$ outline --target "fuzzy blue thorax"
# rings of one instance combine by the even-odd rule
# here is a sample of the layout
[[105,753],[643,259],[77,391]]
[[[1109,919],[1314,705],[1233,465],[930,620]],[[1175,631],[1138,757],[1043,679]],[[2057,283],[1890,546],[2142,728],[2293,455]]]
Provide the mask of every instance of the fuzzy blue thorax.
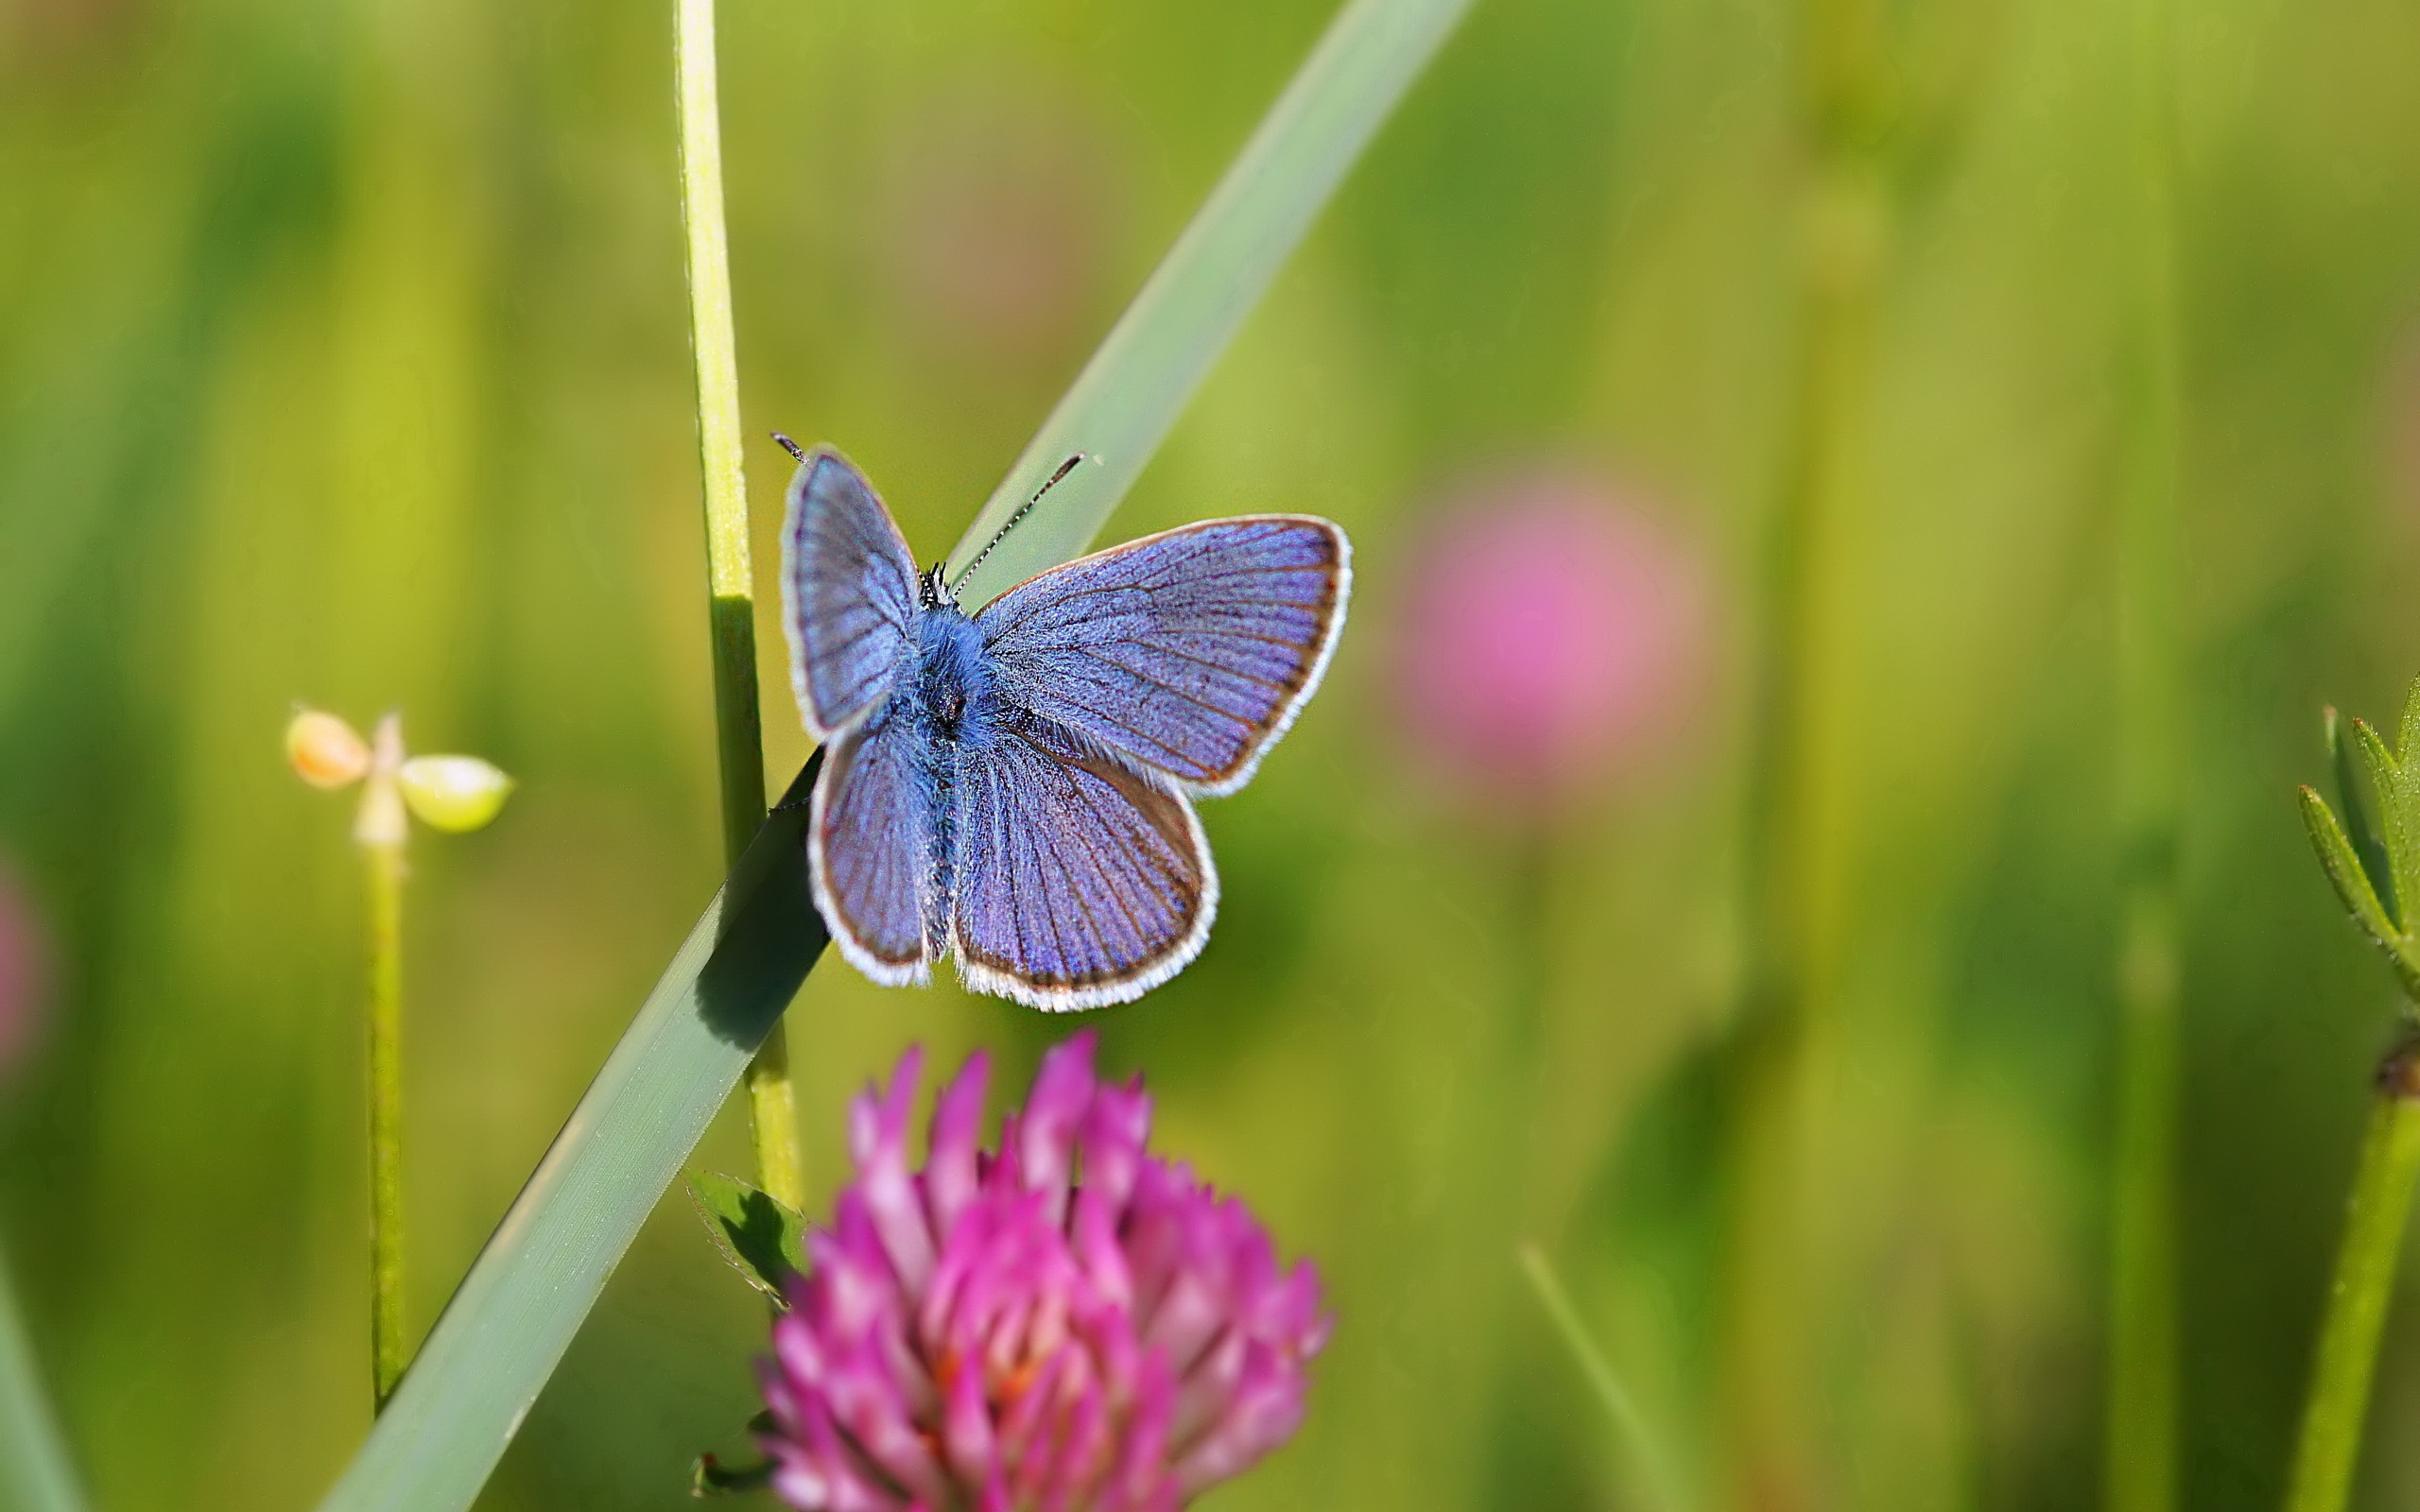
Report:
[[955,604],[944,599],[919,610],[912,671],[899,690],[903,710],[943,746],[985,742],[991,733],[994,712],[991,696],[992,669],[980,630]]

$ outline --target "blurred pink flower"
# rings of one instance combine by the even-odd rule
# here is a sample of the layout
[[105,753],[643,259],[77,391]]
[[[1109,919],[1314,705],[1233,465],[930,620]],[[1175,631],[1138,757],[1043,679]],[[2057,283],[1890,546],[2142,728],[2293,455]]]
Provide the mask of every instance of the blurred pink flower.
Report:
[[30,1052],[39,1034],[47,1005],[48,971],[43,931],[30,897],[6,864],[0,864],[0,1078],[5,1078]]
[[762,1435],[777,1492],[796,1508],[847,1512],[1172,1512],[1207,1486],[1237,1475],[1291,1435],[1303,1418],[1308,1366],[1329,1334],[1317,1277],[1306,1262],[1282,1269],[1269,1236],[1247,1208],[1146,1149],[1150,1106],[1138,1078],[1122,1087],[1097,1082],[1088,1031],[1045,1056],[1025,1110],[1007,1117],[996,1152],[978,1147],[989,1063],[978,1053],[939,1098],[923,1169],[910,1169],[908,1143],[922,1056],[904,1056],[886,1095],[869,1089],[851,1109],[854,1180],[838,1196],[833,1228],[808,1235],[809,1274],[792,1279],[762,1375],[772,1428]]
[[1488,480],[1456,497],[1429,523],[1408,575],[1396,680],[1399,702],[1421,759],[1449,778],[1514,806],[1558,797],[1645,756],[1689,703],[1705,661],[1707,590],[1702,563],[1666,526],[1603,485],[1566,473],[1529,473]]

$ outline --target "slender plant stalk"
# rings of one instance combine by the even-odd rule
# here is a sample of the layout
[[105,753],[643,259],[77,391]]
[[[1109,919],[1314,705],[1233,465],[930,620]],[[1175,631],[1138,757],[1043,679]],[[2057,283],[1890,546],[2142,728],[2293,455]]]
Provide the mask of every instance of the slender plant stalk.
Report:
[[2408,1042],[2388,1057],[2379,1073],[2374,1104],[2360,1150],[2305,1409],[2290,1487],[2284,1504],[2288,1512],[2340,1512],[2347,1503],[2362,1435],[2377,1350],[2420,1167],[2420,1047]]
[[1646,1486],[1651,1505],[1661,1512],[1678,1512],[1682,1504],[1668,1464],[1635,1400],[1597,1345],[1547,1259],[1533,1244],[1524,1243],[1519,1251],[1522,1266],[1548,1317],[1606,1413]]
[[[735,866],[765,819],[765,792],[752,575],[720,155],[714,0],[676,0],[676,55],[680,148],[708,562],[711,647],[723,837],[727,867]],[[776,1022],[745,1075],[758,1186],[793,1208],[805,1205],[786,1032]]]
[[[806,891],[802,839],[815,762],[791,785],[678,953],[437,1322],[387,1412],[321,1505],[322,1512],[459,1512],[472,1503],[612,1271],[827,942]],[[1352,0],[1169,256],[1184,277],[1157,272],[1078,382],[1093,404],[1062,403],[1026,455],[1116,444],[1124,460],[1116,490],[1056,490],[1034,516],[1051,551],[1090,538],[1357,152],[1466,9],[1469,0]],[[1020,534],[1004,552],[1029,572],[1035,550]],[[1250,173],[1274,175],[1287,184],[1236,186]],[[1249,235],[1217,222],[1248,215]],[[990,537],[979,519],[969,537]]]
[[41,1379],[5,1262],[0,1256],[0,1507],[14,1512],[83,1512],[86,1502]]
[[2116,540],[2118,713],[2118,815],[2122,900],[2117,988],[2118,1073],[2110,1220],[2109,1325],[2104,1435],[2105,1505],[2113,1512],[2171,1512],[2177,1502],[2178,1343],[2174,1192],[2180,1074],[2181,954],[2178,887],[2185,701],[2179,619],[2178,388],[2168,0],[2134,0],[2120,12],[2132,31],[2133,162],[2122,189],[2135,212],[2130,231],[2130,324],[2120,370],[2126,420]]
[[2172,893],[2153,879],[2137,877],[2124,904],[2118,990],[2118,1085],[2111,1194],[2108,1349],[2104,1433],[2105,1499],[2111,1512],[2169,1512],[2176,1498],[2177,1354],[2174,1173],[2179,1091],[2179,1006],[2176,981],[2177,947]]
[[404,1297],[404,1221],[401,1163],[402,1068],[401,1059],[403,900],[408,820],[395,780],[404,757],[399,719],[391,713],[383,718],[373,735],[372,763],[354,833],[364,861],[367,956],[366,998],[371,1225],[371,1345],[375,1408],[383,1412],[408,1363]]
[[1866,421],[1872,335],[1888,212],[1871,146],[1879,83],[1880,16],[1871,0],[1806,0],[1802,12],[1802,127],[1806,163],[1791,438],[1767,547],[1759,697],[1751,757],[1745,878],[1751,951],[1730,1076],[1721,1406],[1732,1504],[1761,1509],[1797,1508],[1812,1494],[1805,1414],[1806,1264],[1805,1079],[1830,947],[1837,884],[1835,729],[1840,711],[1847,519],[1859,473],[1857,455]]

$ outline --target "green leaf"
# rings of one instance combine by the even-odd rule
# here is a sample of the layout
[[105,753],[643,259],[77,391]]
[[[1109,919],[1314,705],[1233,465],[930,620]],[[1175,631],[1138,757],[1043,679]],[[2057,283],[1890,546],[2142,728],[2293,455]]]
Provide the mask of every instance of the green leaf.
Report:
[[[802,839],[810,762],[680,951],[455,1295],[369,1438],[320,1507],[322,1512],[459,1512],[472,1503],[616,1263],[822,948],[826,937],[806,895]],[[1079,552],[1140,472],[1175,416],[1362,147],[1468,7],[1469,0],[1351,0],[1167,260],[1015,466],[952,559],[962,565],[1070,452],[1098,455],[988,561],[975,588],[987,593]]]
[[2369,815],[2354,759],[2357,752],[2371,793],[2390,806],[2402,782],[2399,765],[2372,728],[2360,719],[2353,721],[2353,737],[2350,741],[2341,738],[2339,713],[2332,706],[2324,710],[2325,736],[2334,768],[2343,823],[2354,850],[2389,919],[2400,927],[2399,890],[2396,885],[2388,849]]
[[726,1176],[700,1172],[690,1175],[689,1192],[714,1241],[726,1259],[753,1287],[783,1302],[783,1283],[789,1275],[806,1270],[804,1241],[806,1222],[803,1215],[765,1192]]
[[[692,1465],[691,1496],[700,1498],[754,1491],[769,1487],[775,1467],[769,1459],[760,1459],[753,1463],[736,1468],[725,1468],[712,1452],[700,1454]],[[747,1425],[752,1434],[771,1433],[774,1424],[770,1411],[757,1413]]]
[[[769,1486],[775,1467],[769,1458],[736,1468],[725,1468],[713,1452],[701,1453],[692,1464],[691,1494],[696,1499],[762,1490]],[[751,1428],[760,1433],[770,1428],[769,1414],[759,1414],[751,1423]]]
[[2407,700],[2402,713],[2396,747],[2406,760],[2416,750],[2420,750],[2420,679],[2415,679],[2407,695]]
[[2392,787],[2379,787],[2377,796],[2382,812],[2380,823],[2397,900],[2420,902],[2420,782],[2405,781],[2409,765],[2420,749],[2420,683],[2416,683],[2403,714],[2398,751],[2390,757],[2376,734],[2355,720],[2356,738],[2362,742],[2364,758],[2372,762],[2374,780],[2379,765],[2394,774]]
[[2394,962],[2408,987],[2420,992],[2420,974],[2407,954],[2406,942],[2386,915],[2342,828],[2317,791],[2307,784],[2298,790],[2305,824],[2325,873],[2348,911]]

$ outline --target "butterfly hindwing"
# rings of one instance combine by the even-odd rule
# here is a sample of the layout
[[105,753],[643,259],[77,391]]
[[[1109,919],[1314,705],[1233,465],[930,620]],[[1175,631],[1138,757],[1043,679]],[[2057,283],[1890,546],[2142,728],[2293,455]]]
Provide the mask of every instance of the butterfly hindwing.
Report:
[[925,920],[932,908],[935,813],[939,803],[932,780],[928,735],[910,721],[892,718],[888,705],[831,742],[815,787],[809,827],[809,869],[816,904],[844,955],[870,978],[889,987],[929,979],[930,948]]
[[1206,842],[1186,797],[1165,780],[1143,774],[1072,731],[1037,717],[1006,719],[982,745],[962,747],[953,799],[951,945],[967,986],[1051,1010],[1079,1009],[1131,1000],[1182,969],[1202,948],[1216,906],[1218,884]]
[[1143,539],[1052,570],[1010,590],[977,613],[1004,701],[1071,730],[1201,793],[1218,796],[1239,788],[1314,691],[1341,629],[1350,590],[1350,550],[1342,530],[1328,521],[1304,516],[1265,515],[1210,521]]
[[914,561],[894,522],[863,475],[838,453],[821,447],[808,454],[790,484],[783,537],[782,586],[794,690],[812,734],[822,741],[864,715],[890,691],[911,648],[918,604]]

